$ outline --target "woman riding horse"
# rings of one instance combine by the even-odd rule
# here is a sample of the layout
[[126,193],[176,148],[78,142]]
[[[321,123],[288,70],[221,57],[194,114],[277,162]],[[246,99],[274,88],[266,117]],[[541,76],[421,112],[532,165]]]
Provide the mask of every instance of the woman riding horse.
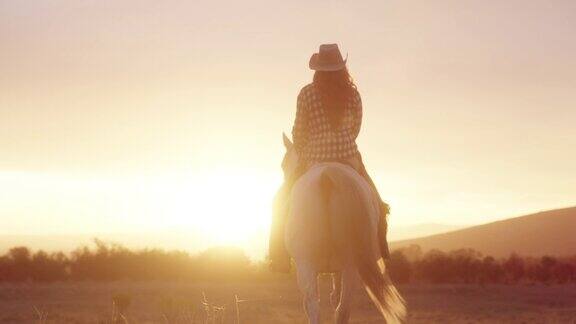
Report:
[[360,130],[362,119],[362,107],[360,95],[346,67],[346,61],[342,56],[336,44],[325,44],[320,46],[319,52],[312,55],[309,64],[310,69],[315,71],[313,82],[303,88],[298,95],[296,117],[292,132],[293,143],[300,159],[297,171],[286,180],[276,195],[269,250],[270,270],[278,272],[288,272],[290,268],[290,258],[286,250],[284,242],[284,228],[288,210],[287,203],[293,183],[314,164],[322,162],[339,162],[351,166],[370,184],[380,201],[380,222],[378,232],[381,252],[384,259],[390,257],[386,238],[387,226],[386,218],[389,212],[388,206],[380,197],[374,183],[366,171],[356,144],[356,139]]

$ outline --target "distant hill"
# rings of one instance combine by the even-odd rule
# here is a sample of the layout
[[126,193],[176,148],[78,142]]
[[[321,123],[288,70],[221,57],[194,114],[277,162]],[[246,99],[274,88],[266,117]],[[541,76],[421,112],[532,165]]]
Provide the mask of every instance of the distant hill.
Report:
[[526,256],[533,256],[552,255],[557,256],[576,255],[576,207],[551,210],[467,228],[455,231],[418,238],[392,242],[390,248],[394,249],[415,244],[420,245],[424,250],[437,249],[448,251],[463,248],[472,248],[481,252],[486,255],[491,255],[497,257],[504,257],[514,252]]
[[464,228],[469,226],[450,225],[446,224],[430,223],[426,223],[420,224],[406,226],[390,227],[388,239],[391,241],[403,240],[444,233],[457,230]]

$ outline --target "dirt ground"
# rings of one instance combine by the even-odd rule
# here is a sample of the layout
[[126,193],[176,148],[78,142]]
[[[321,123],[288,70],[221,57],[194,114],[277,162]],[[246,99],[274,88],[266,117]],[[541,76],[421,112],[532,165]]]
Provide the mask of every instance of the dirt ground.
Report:
[[[236,313],[234,298],[236,294],[240,300],[239,307],[241,323],[305,323],[300,296],[293,281],[283,281],[252,284],[137,282],[95,283],[90,282],[42,284],[25,283],[21,284],[0,284],[0,323],[37,323],[36,309],[49,315],[47,323],[110,323],[113,295],[122,294],[130,297],[130,305],[126,311],[128,323],[168,323],[163,317],[163,312],[169,315],[180,313],[179,323],[192,323],[183,319],[184,314],[196,314],[196,323],[203,323],[202,295],[203,291],[211,305],[225,307],[220,312],[225,315],[224,323],[235,323]],[[406,285],[398,287],[408,303],[408,323],[576,323],[576,285],[557,286],[491,286],[443,285]],[[383,323],[363,291],[358,291],[352,316],[352,323]],[[321,280],[324,322],[330,323],[332,317],[328,297],[329,292],[328,277]]]

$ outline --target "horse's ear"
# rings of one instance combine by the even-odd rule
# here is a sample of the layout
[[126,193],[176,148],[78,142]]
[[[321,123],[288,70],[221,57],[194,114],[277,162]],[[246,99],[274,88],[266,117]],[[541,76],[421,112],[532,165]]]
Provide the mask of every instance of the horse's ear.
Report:
[[288,151],[292,146],[293,144],[289,138],[287,137],[285,133],[283,133],[283,141],[284,145]]

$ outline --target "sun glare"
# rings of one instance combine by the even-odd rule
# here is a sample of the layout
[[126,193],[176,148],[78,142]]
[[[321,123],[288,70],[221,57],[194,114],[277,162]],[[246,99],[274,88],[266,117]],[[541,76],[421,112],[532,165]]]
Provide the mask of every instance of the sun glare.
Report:
[[198,231],[213,244],[245,246],[248,242],[253,241],[256,236],[263,236],[268,230],[270,219],[271,201],[278,183],[277,179],[265,176],[255,171],[224,169],[216,169],[181,180],[177,180],[166,186],[157,201],[164,206],[164,214],[166,218],[161,221],[178,225],[189,226]]

